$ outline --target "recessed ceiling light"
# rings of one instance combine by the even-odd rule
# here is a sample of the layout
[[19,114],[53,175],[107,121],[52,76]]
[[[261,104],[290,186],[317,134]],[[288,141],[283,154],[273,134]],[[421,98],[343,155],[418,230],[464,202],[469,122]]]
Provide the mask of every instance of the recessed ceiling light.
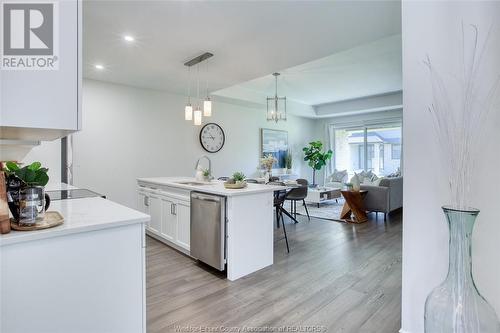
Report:
[[130,35],[126,35],[122,38],[127,42],[134,42],[135,40],[136,39],[132,36]]
[[94,67],[96,68],[94,69],[100,70],[104,70],[104,66],[100,64],[96,64]]

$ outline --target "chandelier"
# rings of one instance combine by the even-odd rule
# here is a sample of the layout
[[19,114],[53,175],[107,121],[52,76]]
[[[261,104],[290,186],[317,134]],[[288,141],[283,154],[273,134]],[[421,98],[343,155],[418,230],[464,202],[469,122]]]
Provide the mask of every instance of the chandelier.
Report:
[[[201,55],[194,58],[186,62],[184,65],[188,67],[188,100],[184,109],[185,119],[189,121],[194,120],[194,125],[198,126],[202,124],[202,117],[210,117],[212,114],[212,102],[210,99],[208,89],[208,63],[207,61],[206,84],[206,96],[203,102],[203,114],[202,112],[200,94],[199,64],[205,60],[213,56],[213,53],[206,52]],[[197,66],[197,103],[195,107],[191,104],[191,67],[195,65]]]
[[275,95],[272,97],[267,97],[267,121],[275,121],[276,123],[281,120],[286,121],[287,118],[286,113],[286,96],[278,96],[278,91],[277,87],[278,85],[277,80],[280,73],[274,73],[272,74],[275,78]]

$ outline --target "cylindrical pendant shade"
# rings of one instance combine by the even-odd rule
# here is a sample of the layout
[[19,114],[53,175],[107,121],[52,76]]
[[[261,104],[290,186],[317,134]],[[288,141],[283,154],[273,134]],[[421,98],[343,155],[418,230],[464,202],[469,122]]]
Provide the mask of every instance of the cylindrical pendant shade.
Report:
[[210,117],[212,114],[212,103],[210,99],[210,98],[207,97],[204,102],[203,109],[203,116],[208,117]]
[[193,119],[193,108],[190,103],[185,106],[185,120],[187,120],[189,121]]
[[194,125],[196,125],[198,126],[202,124],[202,112],[200,108],[197,108],[194,112]]

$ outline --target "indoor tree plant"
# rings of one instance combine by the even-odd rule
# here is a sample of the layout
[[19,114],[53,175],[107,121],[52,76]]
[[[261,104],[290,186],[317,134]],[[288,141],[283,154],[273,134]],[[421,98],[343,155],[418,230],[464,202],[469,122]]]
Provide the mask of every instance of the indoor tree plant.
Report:
[[332,157],[333,153],[331,149],[325,152],[323,150],[323,145],[321,141],[314,141],[310,142],[308,147],[303,148],[304,155],[305,153],[304,161],[307,161],[309,166],[313,169],[313,176],[312,187],[317,185],[315,181],[316,175],[316,171],[321,170]]

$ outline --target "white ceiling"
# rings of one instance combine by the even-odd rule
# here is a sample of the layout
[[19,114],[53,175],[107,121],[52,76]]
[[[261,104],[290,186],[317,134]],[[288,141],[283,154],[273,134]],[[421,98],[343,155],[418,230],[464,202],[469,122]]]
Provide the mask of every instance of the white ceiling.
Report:
[[[291,99],[311,105],[393,89],[401,79],[395,77],[395,68],[388,68],[393,59],[395,67],[401,66],[400,53],[397,57],[394,51],[397,36],[379,42],[383,38],[401,33],[401,5],[399,1],[287,1],[235,1],[231,2],[165,1],[84,1],[84,77],[141,87],[185,93],[187,88],[187,70],[183,62],[206,51],[216,54],[209,62],[209,88],[212,92],[243,83],[242,89],[253,89],[265,95],[269,90],[269,74],[275,71],[285,71],[283,77]],[[138,40],[132,45],[127,45],[122,39],[123,34],[131,34]],[[97,63],[101,63],[107,68],[101,73],[92,67]],[[374,41],[387,44],[388,49],[371,46]],[[386,79],[382,73],[390,73]],[[260,77],[257,81],[246,82]]]
[[[333,54],[329,56],[300,65],[283,70],[278,80],[278,95],[286,95],[287,99],[303,104],[316,106],[322,104],[370,96],[379,95],[401,90],[402,82],[401,35],[398,34]],[[262,77],[236,85],[214,92],[215,95],[255,102],[265,102],[267,96],[273,96],[275,91],[274,77],[270,74]]]

